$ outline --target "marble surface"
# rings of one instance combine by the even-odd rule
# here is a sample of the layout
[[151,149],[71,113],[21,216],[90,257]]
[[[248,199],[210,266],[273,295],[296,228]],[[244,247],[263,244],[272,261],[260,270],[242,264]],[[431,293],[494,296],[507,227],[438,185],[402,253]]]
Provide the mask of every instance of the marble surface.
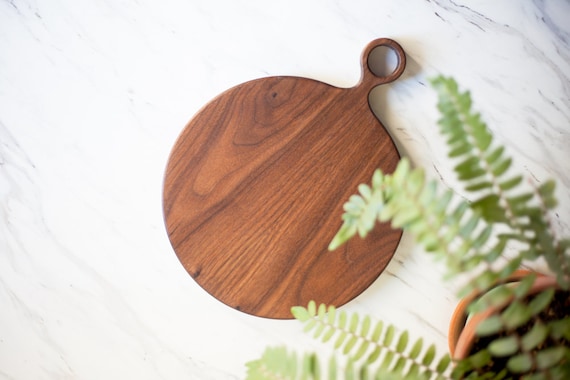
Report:
[[[439,73],[451,75],[472,92],[475,102],[498,139],[508,145],[516,167],[538,182],[551,178],[557,179],[560,204],[555,223],[561,232],[570,233],[570,2],[566,0],[503,1],[386,0],[292,1],[143,1],[4,0],[0,2],[0,379],[232,379],[244,377],[244,362],[256,358],[266,345],[287,345],[305,350],[329,351],[303,334],[297,322],[260,319],[232,310],[207,295],[185,272],[171,248],[163,224],[161,205],[162,178],[169,152],[182,127],[200,108],[221,91],[248,80],[273,75],[293,75],[313,78],[345,88],[358,82],[360,52],[370,40],[387,36],[400,42],[408,54],[408,69],[396,83],[376,89],[371,98],[372,106],[390,130],[402,151],[446,185],[454,187],[454,177],[437,132],[434,94],[426,79]],[[344,308],[364,312],[406,328],[445,349],[447,324],[456,300],[453,284],[441,282],[441,269],[405,236],[390,266],[372,286]]]

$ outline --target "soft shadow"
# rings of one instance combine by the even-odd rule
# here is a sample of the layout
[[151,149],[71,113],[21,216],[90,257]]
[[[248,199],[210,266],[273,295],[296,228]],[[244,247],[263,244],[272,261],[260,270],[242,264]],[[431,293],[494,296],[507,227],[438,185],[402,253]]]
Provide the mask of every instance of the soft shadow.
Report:
[[[415,42],[415,40],[403,38],[394,39],[400,44],[406,53],[406,66],[405,70],[399,78],[393,82],[377,86],[370,91],[369,98],[369,104],[372,111],[386,129],[394,141],[401,156],[409,156],[398,132],[406,128],[403,121],[395,112],[388,101],[389,94],[408,87],[412,83],[417,83],[421,75],[422,69],[418,59],[421,59],[422,53],[420,49],[421,45]],[[369,64],[372,70],[376,75],[380,75],[392,72],[396,64],[395,57],[395,53],[388,48],[384,49],[375,49],[369,58]],[[413,46],[413,56],[407,53],[407,46]]]

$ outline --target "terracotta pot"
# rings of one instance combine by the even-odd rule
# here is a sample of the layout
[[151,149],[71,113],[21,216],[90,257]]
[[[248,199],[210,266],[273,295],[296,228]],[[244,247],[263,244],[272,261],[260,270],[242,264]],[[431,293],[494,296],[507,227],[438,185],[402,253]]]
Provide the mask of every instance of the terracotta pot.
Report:
[[[475,341],[476,336],[475,332],[479,323],[502,309],[505,305],[490,308],[470,316],[467,313],[467,306],[482,294],[473,294],[460,301],[451,317],[448,336],[448,345],[452,358],[458,360],[468,357]],[[537,276],[528,294],[530,295],[535,294],[547,288],[557,286],[556,279],[553,277],[534,272]],[[519,281],[526,276],[533,272],[526,270],[518,270],[503,283],[514,283]]]

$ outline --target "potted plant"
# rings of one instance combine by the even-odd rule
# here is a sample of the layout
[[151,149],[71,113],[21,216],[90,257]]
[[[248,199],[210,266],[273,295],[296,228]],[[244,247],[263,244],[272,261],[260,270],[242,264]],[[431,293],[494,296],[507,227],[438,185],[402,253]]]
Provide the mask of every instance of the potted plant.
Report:
[[[449,334],[449,345],[452,356],[460,361],[476,353],[489,359],[494,356],[493,360],[488,361],[478,372],[488,372],[499,373],[504,370],[505,374],[526,374],[539,372],[545,368],[552,368],[549,372],[558,371],[557,366],[564,363],[565,351],[569,345],[567,326],[559,320],[570,313],[570,292],[561,289],[554,277],[521,270],[507,278],[506,284],[514,289],[524,289],[519,296],[513,294],[502,303],[473,314],[467,319],[467,307],[479,296],[475,294],[462,300],[459,304],[451,319]],[[523,302],[519,306],[512,300],[524,296]],[[487,297],[495,291],[491,290],[483,297]],[[559,378],[567,378],[560,372]]]
[[[370,184],[362,184],[344,206],[343,224],[328,248],[333,250],[357,235],[363,238],[380,222],[389,221],[394,228],[401,228],[412,234],[425,251],[446,264],[448,278],[463,278],[458,295],[463,298],[454,314],[450,328],[450,353],[438,356],[433,345],[426,346],[421,339],[410,341],[408,332],[358,315],[336,310],[334,306],[318,305],[313,301],[306,307],[294,307],[291,312],[317,338],[332,344],[344,354],[344,359],[332,358],[326,366],[315,354],[298,355],[283,348],[268,348],[260,359],[248,363],[248,379],[285,378],[335,378],[339,373],[341,378],[423,379],[440,378],[493,378],[570,379],[570,309],[569,305],[570,271],[570,238],[557,236],[551,224],[551,214],[556,205],[553,180],[536,185],[524,181],[522,176],[511,174],[511,162],[504,147],[497,143],[478,113],[472,111],[470,92],[460,92],[455,80],[441,76],[430,81],[438,94],[439,126],[449,148],[449,156],[456,161],[455,170],[473,200],[467,201],[450,190],[440,191],[437,181],[428,181],[422,168],[413,168],[405,157],[392,174],[375,171]],[[545,260],[550,273],[519,272],[522,263]]]

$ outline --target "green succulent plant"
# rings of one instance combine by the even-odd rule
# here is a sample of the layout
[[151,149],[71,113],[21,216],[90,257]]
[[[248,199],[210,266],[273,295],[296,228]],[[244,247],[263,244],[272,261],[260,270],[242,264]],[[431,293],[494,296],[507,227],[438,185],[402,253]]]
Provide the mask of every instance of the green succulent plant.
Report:
[[[325,367],[313,353],[300,356],[283,348],[267,350],[261,359],[248,363],[248,379],[317,379],[324,378],[370,379],[375,378],[420,379],[493,378],[570,379],[570,308],[561,316],[545,316],[553,300],[565,302],[570,295],[570,238],[558,236],[552,225],[552,211],[557,205],[554,180],[535,185],[512,173],[512,159],[507,155],[505,147],[497,143],[479,114],[473,111],[470,92],[460,92],[456,80],[440,76],[430,81],[438,96],[438,107],[441,117],[438,123],[449,150],[449,155],[456,163],[454,169],[471,201],[460,197],[451,190],[441,190],[438,181],[428,180],[423,168],[412,168],[408,159],[402,158],[393,174],[376,170],[369,184],[361,184],[344,206],[343,224],[328,248],[334,250],[355,236],[365,238],[378,222],[390,222],[392,226],[411,233],[426,252],[445,263],[449,280],[461,274],[469,279],[458,291],[459,296],[476,293],[486,295],[475,299],[469,307],[470,312],[476,312],[490,306],[500,306],[499,311],[480,325],[477,332],[483,345],[468,358],[451,365],[450,355],[436,357],[433,345],[426,349],[421,339],[411,342],[406,331],[398,333],[395,327],[372,322],[371,318],[337,312],[334,307],[311,303],[306,307],[292,308],[293,316],[305,324],[305,329],[324,342],[333,342],[345,357],[344,361],[330,359]],[[543,258],[556,278],[559,290],[551,288],[531,297],[528,293],[535,276],[527,276],[516,288],[502,283],[525,262],[532,262]],[[508,248],[510,253],[507,258],[504,254]]]

